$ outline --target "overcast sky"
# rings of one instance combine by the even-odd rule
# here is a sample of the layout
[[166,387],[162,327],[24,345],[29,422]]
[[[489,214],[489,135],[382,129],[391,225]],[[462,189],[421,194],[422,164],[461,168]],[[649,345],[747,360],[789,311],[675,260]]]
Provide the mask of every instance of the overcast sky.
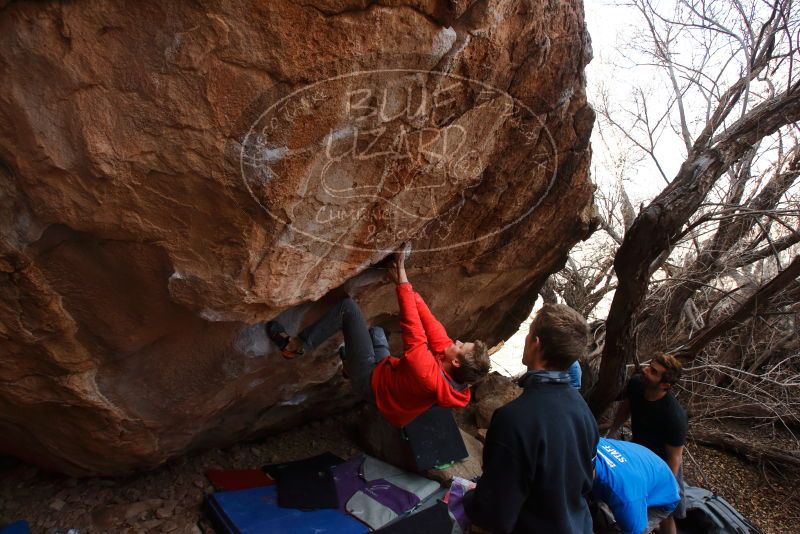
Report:
[[[619,0],[585,0],[586,21],[592,41],[594,58],[586,70],[588,99],[594,105],[599,102],[599,87],[605,87],[608,94],[612,96],[615,105],[622,106],[630,99],[634,87],[644,87],[650,91],[654,100],[669,98],[662,71],[634,65],[631,59],[637,55],[630,47],[642,39],[644,20],[638,10],[631,6],[619,5]],[[656,196],[666,184],[651,162],[645,161],[638,166],[637,172],[626,181],[626,189],[635,205]],[[667,133],[658,142],[657,156],[668,177],[672,177],[676,173],[683,158],[681,153],[683,149],[680,139]],[[592,178],[597,183],[610,178],[603,167],[610,155],[605,153],[605,149],[598,136],[598,123],[592,137],[593,153]],[[662,12],[669,13],[669,8],[675,3],[671,0],[653,2],[666,9]],[[614,132],[607,130],[605,135],[614,137]]]
[[[591,36],[594,58],[587,68],[587,92],[590,103],[594,103],[598,97],[598,87],[604,85],[609,93],[623,105],[630,94],[632,86],[649,83],[653,80],[641,79],[645,69],[633,68],[623,53],[636,38],[643,21],[637,10],[631,7],[617,5],[617,1],[595,0],[585,0],[586,22]],[[634,204],[653,198],[666,184],[649,163],[644,162],[637,168],[637,172],[626,182],[626,188]],[[530,323],[530,319],[522,324],[519,331],[492,357],[496,370],[505,374],[514,375],[525,371],[520,362],[525,337]],[[598,137],[598,130],[595,126],[592,139],[593,150],[592,179],[596,182],[610,179],[603,165],[609,157]],[[662,164],[666,167],[667,176],[672,176],[677,169],[682,159],[679,155],[681,144],[665,139]],[[675,151],[678,157],[669,157],[667,150]],[[672,2],[666,0],[660,3],[665,5]],[[536,310],[542,304],[538,300]]]

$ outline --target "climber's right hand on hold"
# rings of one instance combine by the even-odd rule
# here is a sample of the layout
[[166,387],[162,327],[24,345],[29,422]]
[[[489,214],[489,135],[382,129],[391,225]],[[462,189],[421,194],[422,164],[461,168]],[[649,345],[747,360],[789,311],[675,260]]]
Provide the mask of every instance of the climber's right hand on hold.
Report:
[[394,254],[394,258],[388,268],[388,277],[393,283],[398,284],[407,283],[408,279],[406,274],[404,262],[407,255],[407,249],[411,248],[404,242],[399,249]]

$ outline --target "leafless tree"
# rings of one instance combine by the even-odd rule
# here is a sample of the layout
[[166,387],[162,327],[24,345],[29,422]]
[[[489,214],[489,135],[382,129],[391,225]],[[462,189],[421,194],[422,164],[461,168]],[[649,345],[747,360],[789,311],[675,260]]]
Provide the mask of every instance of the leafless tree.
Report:
[[[624,140],[636,154],[630,160],[647,162],[665,187],[627,224],[633,209],[627,196],[601,226],[616,245],[613,276],[604,273],[601,279],[616,288],[605,323],[605,338],[598,382],[589,399],[595,415],[601,415],[620,391],[628,364],[636,361],[637,347],[677,349],[693,357],[710,349],[721,336],[741,336],[740,328],[758,316],[761,322],[775,323],[766,313],[791,314],[771,300],[771,306],[749,306],[770,291],[770,299],[784,299],[797,279],[794,268],[800,234],[797,187],[800,164],[796,122],[800,119],[800,78],[797,74],[799,17],[793,0],[678,0],[668,12],[648,0],[633,1],[647,28],[632,46],[629,57],[638,58],[635,65],[662,79],[662,89],[635,88],[630,99],[613,101],[603,92],[598,107],[599,125]],[[573,263],[560,275],[564,281],[584,272],[572,289],[562,288],[561,294],[578,293],[585,301],[587,283],[598,277]],[[682,162],[671,177],[664,159],[664,145],[670,146],[667,155]],[[671,135],[679,141],[673,146],[663,141]],[[791,337],[780,342],[791,347]]]
[[617,140],[607,139],[603,134],[603,125],[598,125],[601,143],[611,160],[603,170],[594,169],[594,176],[602,175],[611,177],[610,183],[595,190],[595,216],[600,230],[585,242],[577,245],[572,251],[564,268],[549,278],[540,293],[546,302],[555,302],[560,298],[563,302],[590,319],[600,319],[605,317],[605,310],[598,305],[616,289],[616,279],[613,272],[614,254],[621,243],[626,230],[633,222],[636,214],[625,188],[625,179],[631,175],[640,158]]

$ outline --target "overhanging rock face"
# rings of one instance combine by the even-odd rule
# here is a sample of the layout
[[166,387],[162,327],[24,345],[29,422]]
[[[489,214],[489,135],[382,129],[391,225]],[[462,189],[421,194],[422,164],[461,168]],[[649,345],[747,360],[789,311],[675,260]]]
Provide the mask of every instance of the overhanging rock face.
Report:
[[147,2],[9,3],[0,9],[0,450],[70,474],[114,474],[157,465],[188,450],[225,444],[289,426],[355,402],[339,373],[334,341],[301,359],[286,362],[267,340],[259,324],[278,315],[292,330],[308,322],[345,291],[359,300],[368,319],[395,328],[397,305],[379,264],[401,241],[411,241],[416,251],[409,268],[412,280],[454,337],[496,342],[513,331],[531,307],[536,289],[592,227],[592,187],[588,178],[589,138],[594,116],[585,98],[583,70],[591,55],[580,0],[359,2],[329,0],[207,3]]

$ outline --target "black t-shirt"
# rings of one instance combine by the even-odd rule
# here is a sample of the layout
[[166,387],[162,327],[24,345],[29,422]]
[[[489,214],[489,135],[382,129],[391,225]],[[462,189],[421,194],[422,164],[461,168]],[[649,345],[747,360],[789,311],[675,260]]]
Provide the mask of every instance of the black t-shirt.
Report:
[[685,444],[688,428],[688,421],[685,412],[670,390],[665,396],[656,401],[649,401],[645,399],[643,378],[639,375],[635,375],[628,382],[625,392],[625,396],[630,402],[631,419],[633,442],[645,446],[666,461],[667,457],[665,445],[679,447]]

